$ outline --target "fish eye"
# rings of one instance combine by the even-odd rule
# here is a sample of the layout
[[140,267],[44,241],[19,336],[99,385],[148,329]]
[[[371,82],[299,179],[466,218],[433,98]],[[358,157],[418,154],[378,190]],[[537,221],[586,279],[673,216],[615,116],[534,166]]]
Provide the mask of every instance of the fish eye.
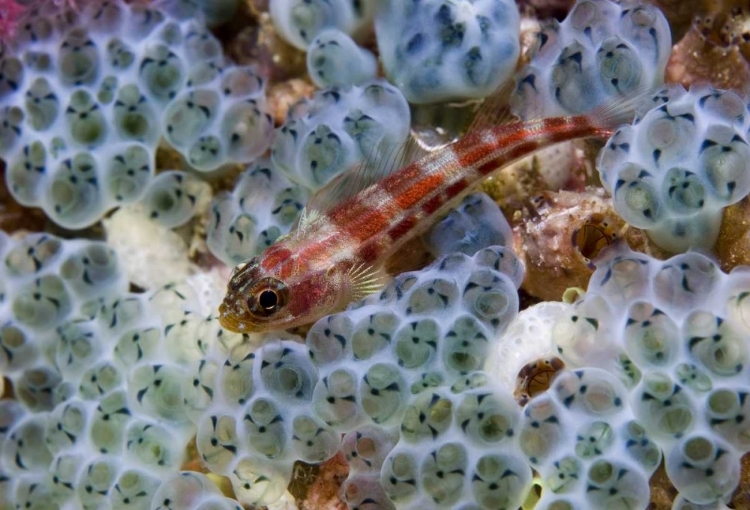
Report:
[[288,296],[288,290],[285,283],[270,277],[262,279],[253,288],[248,299],[248,309],[254,315],[262,317],[268,317],[276,313],[286,304]]
[[275,291],[268,289],[261,292],[258,298],[258,302],[261,307],[265,310],[271,311],[275,309],[278,303],[278,297]]

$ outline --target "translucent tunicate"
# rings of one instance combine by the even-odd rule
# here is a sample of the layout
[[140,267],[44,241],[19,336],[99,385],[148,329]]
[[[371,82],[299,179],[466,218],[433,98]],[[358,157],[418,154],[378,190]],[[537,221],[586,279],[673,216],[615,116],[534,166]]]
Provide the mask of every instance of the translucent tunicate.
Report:
[[218,112],[221,100],[218,94],[214,91],[206,89],[199,89],[188,92],[171,102],[164,116],[164,128],[167,140],[174,146],[178,148],[188,147],[204,133],[213,122]]
[[502,454],[485,454],[476,461],[471,478],[471,486],[473,495],[477,502],[483,508],[518,508],[522,503],[531,485],[531,470],[522,459],[512,455]]
[[281,468],[270,465],[260,459],[251,457],[245,457],[239,461],[229,477],[238,500],[242,503],[253,505],[265,505],[278,500],[285,491],[291,476],[291,465],[287,468]]
[[358,46],[347,34],[336,28],[329,28],[320,32],[311,43],[307,53],[307,65],[308,73],[315,84],[321,88],[338,85],[353,84],[359,84],[376,76],[376,62],[372,53]]
[[97,46],[95,40],[91,38],[84,28],[75,28],[66,34],[60,45],[58,56],[60,77],[65,84],[78,86],[91,84],[97,77],[99,69],[99,58]]
[[662,436],[679,438],[689,430],[693,423],[695,412],[691,399],[678,384],[673,383],[667,375],[657,372],[653,372],[645,375],[640,387],[636,394],[635,412],[648,431],[657,437]]
[[237,425],[234,417],[223,415],[213,415],[205,418],[200,422],[196,438],[196,445],[201,458],[212,471],[219,473],[226,473],[237,457],[239,450],[239,439],[237,435]]
[[134,141],[146,143],[154,143],[159,135],[157,118],[146,97],[135,84],[128,84],[119,89],[114,103],[113,114],[114,125],[120,138],[127,141]]
[[292,443],[299,458],[305,462],[312,463],[320,463],[332,457],[338,450],[340,446],[340,434],[332,429],[326,427],[316,419],[308,415],[297,415],[292,422]]
[[457,503],[463,491],[467,470],[468,457],[465,447],[458,443],[447,443],[442,445],[437,449],[430,452],[425,458],[421,467],[421,485],[434,502],[439,505],[452,505]]
[[244,432],[242,436],[246,438],[254,453],[269,459],[280,458],[287,441],[287,432],[284,418],[276,405],[269,399],[261,397],[252,401],[246,409],[243,419]]
[[484,365],[490,347],[486,332],[479,321],[470,315],[464,315],[455,320],[445,335],[443,350],[443,364],[452,372],[462,375],[481,369]]
[[188,221],[194,213],[201,187],[199,181],[185,172],[175,171],[169,171],[161,173],[153,179],[144,196],[143,200],[150,218],[167,227],[173,228],[181,225]]
[[260,376],[265,386],[275,397],[291,401],[311,401],[313,390],[318,379],[317,370],[310,360],[307,350],[293,342],[284,341],[277,344],[266,344],[262,350],[263,358],[260,371]]
[[185,79],[185,65],[180,57],[164,45],[157,44],[146,50],[139,63],[139,75],[141,82],[148,92],[158,101],[164,103],[174,98],[182,86]]
[[90,150],[102,145],[106,139],[108,128],[103,112],[96,100],[89,93],[82,89],[78,89],[72,93],[65,114],[68,129],[73,140],[83,148]]
[[113,510],[128,510],[133,507],[142,505],[146,509],[148,504],[153,498],[160,484],[159,480],[144,471],[134,469],[130,469],[121,473],[111,491],[110,503]]
[[6,183],[16,199],[23,205],[37,204],[43,188],[43,184],[47,179],[47,151],[41,142],[37,141],[25,146],[8,162],[9,166],[6,173]]
[[435,354],[440,336],[440,331],[438,323],[432,319],[423,319],[423,320],[412,322],[403,326],[396,332],[394,340],[394,350],[399,366],[409,369],[420,367],[426,364]]
[[406,388],[399,370],[396,366],[383,363],[376,363],[370,367],[362,377],[359,387],[359,400],[363,411],[374,423],[385,426],[397,420],[404,405],[404,393]]
[[72,309],[72,301],[65,285],[59,277],[52,275],[45,275],[25,285],[15,296],[12,303],[13,315],[20,323],[34,330],[43,329],[51,329],[62,323]]
[[154,172],[154,167],[152,154],[145,146],[137,144],[122,146],[110,159],[106,167],[103,179],[105,187],[110,197],[119,203],[125,204],[134,202],[142,196],[150,182]]
[[739,482],[740,472],[740,464],[738,456],[732,448],[717,439],[700,435],[692,435],[684,438],[670,450],[665,459],[665,467],[670,480],[684,497],[697,504],[705,504],[722,501],[731,494]]
[[58,116],[60,107],[57,95],[49,82],[46,78],[40,77],[31,84],[26,93],[25,104],[29,122],[33,129],[40,131],[44,131],[53,125]]
[[128,389],[132,399],[144,413],[150,416],[162,418],[176,424],[186,421],[185,411],[182,396],[182,381],[185,376],[184,371],[180,367],[168,364],[144,364],[130,371]]
[[100,454],[120,454],[124,445],[126,428],[133,418],[127,402],[127,397],[123,391],[115,391],[102,399],[98,404],[91,418],[90,433],[90,439]]
[[402,438],[411,443],[415,443],[425,439],[435,439],[450,426],[453,416],[453,402],[448,398],[434,392],[428,392],[418,396],[406,410],[401,425]]
[[338,430],[345,429],[349,427],[359,415],[359,407],[357,402],[358,384],[358,376],[350,370],[339,368],[321,378],[315,389],[313,396],[313,408],[318,416],[330,426],[334,426]]

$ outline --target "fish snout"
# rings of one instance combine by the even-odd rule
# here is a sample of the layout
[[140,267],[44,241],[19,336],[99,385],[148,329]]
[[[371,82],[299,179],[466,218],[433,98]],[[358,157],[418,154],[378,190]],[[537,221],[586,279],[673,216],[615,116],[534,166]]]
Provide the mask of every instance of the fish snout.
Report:
[[252,321],[249,313],[243,305],[241,298],[232,292],[229,292],[222,303],[219,305],[218,316],[220,324],[223,328],[236,333],[247,333],[256,331],[252,326]]

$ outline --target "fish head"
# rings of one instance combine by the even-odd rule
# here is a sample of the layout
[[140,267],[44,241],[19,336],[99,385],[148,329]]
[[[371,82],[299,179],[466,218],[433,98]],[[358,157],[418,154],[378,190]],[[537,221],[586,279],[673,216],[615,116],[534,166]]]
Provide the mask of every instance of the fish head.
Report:
[[226,296],[219,308],[219,320],[223,328],[240,333],[253,333],[286,329],[310,323],[337,310],[342,302],[342,279],[335,267],[316,270],[289,250],[274,245],[262,254],[236,267],[228,284]]

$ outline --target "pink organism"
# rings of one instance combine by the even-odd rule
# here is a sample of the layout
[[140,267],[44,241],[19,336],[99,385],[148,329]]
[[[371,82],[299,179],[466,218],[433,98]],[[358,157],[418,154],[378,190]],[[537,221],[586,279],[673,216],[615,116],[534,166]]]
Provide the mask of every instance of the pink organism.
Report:
[[18,25],[23,13],[26,11],[27,7],[19,4],[14,0],[0,0],[0,43],[10,40],[14,36],[16,28]]

